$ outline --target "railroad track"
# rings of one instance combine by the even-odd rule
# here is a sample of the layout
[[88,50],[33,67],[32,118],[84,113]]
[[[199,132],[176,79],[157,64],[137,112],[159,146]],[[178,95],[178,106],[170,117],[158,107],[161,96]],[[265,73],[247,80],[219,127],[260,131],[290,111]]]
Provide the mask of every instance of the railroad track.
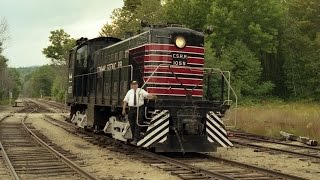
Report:
[[245,146],[254,148],[266,151],[273,151],[288,154],[310,159],[315,163],[320,163],[320,148],[318,147],[314,147],[303,145],[292,144],[284,142],[278,139],[273,139],[262,136],[247,133],[243,133],[233,132],[233,136],[229,137],[234,144],[237,144],[241,146]]
[[60,103],[46,100],[42,99],[38,99],[33,101],[43,104],[41,105],[46,105],[51,107],[49,108],[53,108],[55,112],[60,113],[65,113],[69,111],[69,110],[66,106],[65,108],[65,104]]
[[1,142],[0,143],[0,173],[0,177],[4,179],[13,179],[18,180],[19,178],[9,159],[5,150]]
[[180,155],[172,157],[166,155],[162,155],[143,150],[138,148],[114,141],[113,139],[103,135],[99,135],[84,131],[82,129],[78,129],[70,123],[53,118],[52,116],[46,115],[44,119],[54,125],[64,129],[70,133],[81,137],[93,144],[98,145],[113,151],[122,153],[131,158],[142,161],[142,162],[161,169],[179,177],[182,179],[244,179],[253,179],[304,179],[293,175],[285,174],[280,172],[262,168],[250,165],[213,156],[199,153],[195,153],[192,158],[179,158]]
[[[78,165],[74,162],[81,163],[81,160],[69,152],[62,149],[54,144],[47,138],[29,124],[25,122],[28,117],[28,114],[24,116],[21,114],[14,114],[12,115],[1,119],[0,128],[0,140],[4,146],[1,148],[8,158],[5,158],[7,163],[5,164],[11,164],[11,168],[7,168],[11,170],[11,178],[7,179],[96,179],[93,176],[86,172]],[[29,105],[33,111],[28,112],[31,113],[38,111],[36,104]],[[14,178],[13,171],[18,175]],[[10,167],[10,165],[5,166]]]

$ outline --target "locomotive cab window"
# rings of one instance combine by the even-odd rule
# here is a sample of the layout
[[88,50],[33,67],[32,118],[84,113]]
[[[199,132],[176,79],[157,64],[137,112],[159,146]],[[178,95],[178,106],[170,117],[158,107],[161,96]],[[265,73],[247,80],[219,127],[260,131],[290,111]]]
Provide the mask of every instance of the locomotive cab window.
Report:
[[82,66],[83,67],[87,67],[87,55],[88,57],[87,52],[87,45],[86,45],[82,47],[77,50],[77,58],[78,64]]

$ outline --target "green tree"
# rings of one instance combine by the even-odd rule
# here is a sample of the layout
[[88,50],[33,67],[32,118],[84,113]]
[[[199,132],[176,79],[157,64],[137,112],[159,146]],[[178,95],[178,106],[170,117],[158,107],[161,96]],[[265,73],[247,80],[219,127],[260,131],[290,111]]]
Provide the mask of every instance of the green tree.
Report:
[[165,0],[164,2],[164,6],[166,13],[166,22],[171,23],[185,25],[190,28],[194,29],[198,29],[200,30],[204,28],[207,22],[207,15],[209,14],[213,0],[204,0],[206,1],[200,0]]
[[7,61],[8,63],[8,59],[2,54],[4,50],[4,44],[8,39],[9,38],[8,31],[8,24],[5,18],[0,18],[0,103],[3,103],[4,100],[8,100],[9,96],[9,92],[13,92],[13,98],[17,98],[18,95],[20,90],[20,85],[19,76],[14,69],[8,68]]
[[102,28],[100,32],[100,36],[111,36],[121,38],[123,38],[126,32],[131,32],[136,33],[141,29],[140,24],[141,20],[146,20],[150,24],[165,24],[164,12],[164,8],[161,4],[161,0],[124,0],[124,7],[120,8],[114,10],[111,16],[112,23],[106,23]]
[[40,97],[41,95],[44,96],[51,96],[51,91],[53,83],[54,80],[56,76],[56,72],[53,65],[46,65],[40,67],[36,70],[32,72],[26,81],[24,88],[24,95],[31,97]]
[[234,88],[236,89],[238,96],[243,97],[249,97],[247,96],[256,97],[260,97],[266,95],[270,93],[274,86],[271,82],[261,82],[261,74],[262,70],[261,63],[258,58],[256,58],[255,54],[248,49],[245,44],[237,40],[234,44],[228,46],[224,51],[219,58],[209,59],[212,61],[206,66],[221,68],[219,69],[230,71],[232,75],[232,79],[231,80]]
[[71,48],[75,46],[75,41],[74,39],[70,37],[70,35],[66,33],[63,29],[58,29],[60,30],[51,31],[50,34],[49,40],[51,44],[47,47],[43,49],[42,53],[48,58],[52,60],[50,61],[55,65],[65,65],[67,64],[68,52]]
[[208,25],[212,25],[215,29],[213,34],[208,38],[213,42],[218,54],[219,55],[226,46],[233,43],[236,40],[242,41],[252,51],[258,55],[262,52],[272,53],[276,51],[278,44],[278,30],[281,26],[283,15],[283,7],[278,0],[267,0],[263,1],[257,0],[253,0],[249,1],[245,0],[232,0],[228,1],[220,0],[215,0],[213,3],[210,14],[208,16]]
[[5,18],[1,18],[0,16],[0,54],[1,52],[3,47],[2,47],[5,41],[8,40],[9,37],[8,32],[8,24]]
[[[41,90],[45,95],[51,95],[58,98],[56,99],[61,101],[61,95],[66,91],[67,81],[67,66],[68,54],[69,50],[75,46],[75,39],[74,39],[62,29],[57,30],[53,31],[51,30],[49,40],[51,44],[48,47],[44,48],[42,52],[46,57],[51,59],[53,66],[50,66],[50,72],[54,71],[55,76],[52,76],[52,78],[44,78],[41,83],[37,84],[37,88]],[[39,73],[37,73],[32,78],[39,78],[35,76]],[[37,93],[41,91],[37,91],[35,95],[39,95]],[[47,87],[43,87],[44,83]]]
[[320,94],[319,83],[320,76],[319,72],[320,64],[320,56],[319,52],[320,46],[319,42],[320,32],[319,18],[320,12],[320,7],[315,5],[320,2],[319,0],[289,0],[286,4],[289,10],[286,19],[284,31],[281,40],[281,48],[284,53],[284,67],[286,80],[285,81],[289,91],[288,93],[289,97],[297,99],[302,98],[312,100],[320,100]]

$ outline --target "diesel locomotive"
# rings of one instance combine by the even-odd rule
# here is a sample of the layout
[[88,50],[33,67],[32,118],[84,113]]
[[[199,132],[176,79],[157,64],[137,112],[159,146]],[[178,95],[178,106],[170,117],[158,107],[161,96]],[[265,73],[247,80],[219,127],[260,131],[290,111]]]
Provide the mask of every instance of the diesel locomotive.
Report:
[[[159,152],[208,152],[215,151],[218,146],[228,147],[233,145],[228,139],[226,130],[221,118],[230,107],[231,102],[228,95],[229,87],[225,87],[225,83],[229,86],[228,78],[224,72],[216,69],[204,67],[204,34],[194,30],[179,26],[147,26],[137,35],[129,37],[123,40],[112,37],[100,37],[92,39],[81,38],[69,53],[68,76],[68,105],[71,106],[70,118],[72,122],[83,128],[97,132],[103,132],[120,141],[128,141],[132,136],[128,119],[121,114],[123,99],[130,87],[130,82],[134,80],[139,82],[139,86],[158,98],[154,100],[145,100],[144,111],[143,123],[137,125],[141,126],[141,139],[136,145]],[[215,96],[212,96],[213,91]]]

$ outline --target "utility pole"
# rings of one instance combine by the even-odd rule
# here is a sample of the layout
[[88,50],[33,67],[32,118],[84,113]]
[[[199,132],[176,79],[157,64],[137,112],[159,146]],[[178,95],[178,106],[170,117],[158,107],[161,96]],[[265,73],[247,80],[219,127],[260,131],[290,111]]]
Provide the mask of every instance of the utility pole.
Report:
[[67,109],[67,91],[65,91],[64,97],[65,109]]
[[13,95],[12,91],[9,90],[9,104],[11,107],[12,103]]

